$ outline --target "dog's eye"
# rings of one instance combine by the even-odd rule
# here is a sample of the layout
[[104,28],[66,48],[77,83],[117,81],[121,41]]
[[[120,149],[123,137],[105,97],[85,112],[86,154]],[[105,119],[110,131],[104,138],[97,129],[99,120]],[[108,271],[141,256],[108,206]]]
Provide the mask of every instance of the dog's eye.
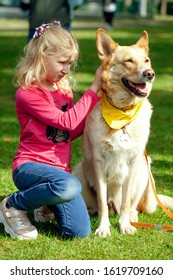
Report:
[[145,63],[149,63],[150,61],[150,59],[148,58],[146,58]]
[[116,66],[117,65],[114,64],[110,65],[110,70],[111,72],[115,72],[116,70]]
[[133,63],[133,60],[131,59],[127,59],[125,62],[129,63]]

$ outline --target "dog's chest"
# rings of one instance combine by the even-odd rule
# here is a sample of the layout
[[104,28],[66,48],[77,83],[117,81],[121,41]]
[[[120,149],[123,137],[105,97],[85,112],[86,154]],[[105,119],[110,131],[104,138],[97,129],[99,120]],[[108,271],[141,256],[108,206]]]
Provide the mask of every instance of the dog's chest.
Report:
[[123,153],[128,154],[134,153],[134,157],[139,151],[144,150],[149,137],[150,129],[150,125],[151,109],[148,100],[140,111],[137,117],[126,125],[119,129],[114,129],[110,128],[103,118],[101,111],[101,106],[99,105],[93,110],[88,119],[87,126],[86,124],[88,138],[96,150],[100,153],[105,157],[106,156],[111,158],[115,157],[120,157]]
[[108,137],[105,136],[105,141],[101,142],[100,143],[100,147],[99,151],[101,151],[99,156],[102,163],[102,169],[104,174],[106,174],[108,187],[112,185],[112,182],[116,182],[119,186],[123,183],[125,179],[128,175],[133,161],[135,160],[139,153],[141,153],[141,148],[139,144],[138,146],[138,134],[132,133],[129,132],[126,127],[123,128],[117,131],[112,132],[112,135],[108,135],[110,136]]
[[140,136],[139,132],[135,129],[135,126],[131,126],[130,128],[125,126],[125,127],[122,128],[118,130],[114,130],[112,128],[109,133],[104,135],[102,133],[102,140],[100,142],[100,146],[104,145],[103,146],[103,150],[105,155],[110,156],[110,154],[112,155],[111,157],[115,156],[119,157],[124,154],[128,154],[134,149],[138,149],[138,141],[140,137]]
[[102,147],[103,154],[102,155],[105,159],[106,161],[110,162],[110,166],[112,163],[116,162],[120,163],[121,161],[126,162],[127,162],[136,155],[138,148],[138,144],[137,140],[138,136],[137,134],[131,133],[130,133],[125,126],[121,129],[116,131],[115,130],[111,130],[109,134],[110,135],[105,135],[104,141],[100,141],[100,147]]
[[[116,179],[121,184],[128,175],[131,165],[138,155],[143,153],[148,138],[149,132],[149,122],[142,122],[137,119],[126,126],[125,126],[118,130],[111,129],[105,122],[102,117],[98,118],[98,115],[93,114],[91,119],[95,121],[93,121],[88,123],[87,135],[90,143],[92,143],[92,148],[88,149],[87,150],[87,155],[85,154],[86,157],[89,158],[93,156],[101,163],[103,173],[106,174],[107,179],[110,183]],[[91,149],[92,149],[92,154],[89,156]]]

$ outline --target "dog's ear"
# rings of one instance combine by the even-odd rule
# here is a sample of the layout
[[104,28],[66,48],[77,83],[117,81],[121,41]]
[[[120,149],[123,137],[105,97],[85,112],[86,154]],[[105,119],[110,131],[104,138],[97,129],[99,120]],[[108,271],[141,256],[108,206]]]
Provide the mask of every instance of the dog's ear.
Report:
[[97,30],[96,35],[96,44],[98,52],[99,59],[102,61],[107,57],[112,54],[112,53],[118,45],[111,37],[108,32],[106,32],[103,28],[102,30],[101,28]]
[[148,46],[149,42],[148,35],[147,31],[143,31],[143,32],[140,38],[137,42],[136,44],[140,47],[145,49],[145,50],[148,54],[149,48]]

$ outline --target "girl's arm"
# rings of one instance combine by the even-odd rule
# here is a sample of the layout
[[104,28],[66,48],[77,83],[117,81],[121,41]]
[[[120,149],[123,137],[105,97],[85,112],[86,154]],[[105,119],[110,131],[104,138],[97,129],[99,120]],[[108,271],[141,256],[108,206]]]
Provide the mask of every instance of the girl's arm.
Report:
[[100,98],[89,88],[85,93],[74,106],[65,112],[55,107],[55,105],[50,103],[45,94],[37,89],[34,91],[30,89],[25,90],[19,89],[16,95],[16,100],[17,108],[21,108],[21,110],[38,119],[44,123],[51,126],[64,130],[64,129],[70,131],[76,129],[83,121],[93,108]]
[[38,89],[29,88],[25,90],[20,88],[17,92],[16,97],[16,103],[18,108],[41,121],[46,124],[60,129],[70,131],[74,130],[79,126],[81,126],[84,121],[93,108],[100,99],[97,95],[101,87],[101,73],[102,67],[100,66],[97,70],[94,80],[91,86],[72,108],[64,112],[57,108],[55,106],[49,99],[44,92]]

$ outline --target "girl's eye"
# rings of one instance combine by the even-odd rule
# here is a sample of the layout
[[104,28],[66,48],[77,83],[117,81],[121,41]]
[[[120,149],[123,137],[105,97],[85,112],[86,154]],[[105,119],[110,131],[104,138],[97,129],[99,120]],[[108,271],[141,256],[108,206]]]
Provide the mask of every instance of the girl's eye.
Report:
[[57,61],[57,63],[62,64],[67,63],[64,61]]
[[62,64],[67,64],[71,65],[73,61],[57,61],[57,63]]

